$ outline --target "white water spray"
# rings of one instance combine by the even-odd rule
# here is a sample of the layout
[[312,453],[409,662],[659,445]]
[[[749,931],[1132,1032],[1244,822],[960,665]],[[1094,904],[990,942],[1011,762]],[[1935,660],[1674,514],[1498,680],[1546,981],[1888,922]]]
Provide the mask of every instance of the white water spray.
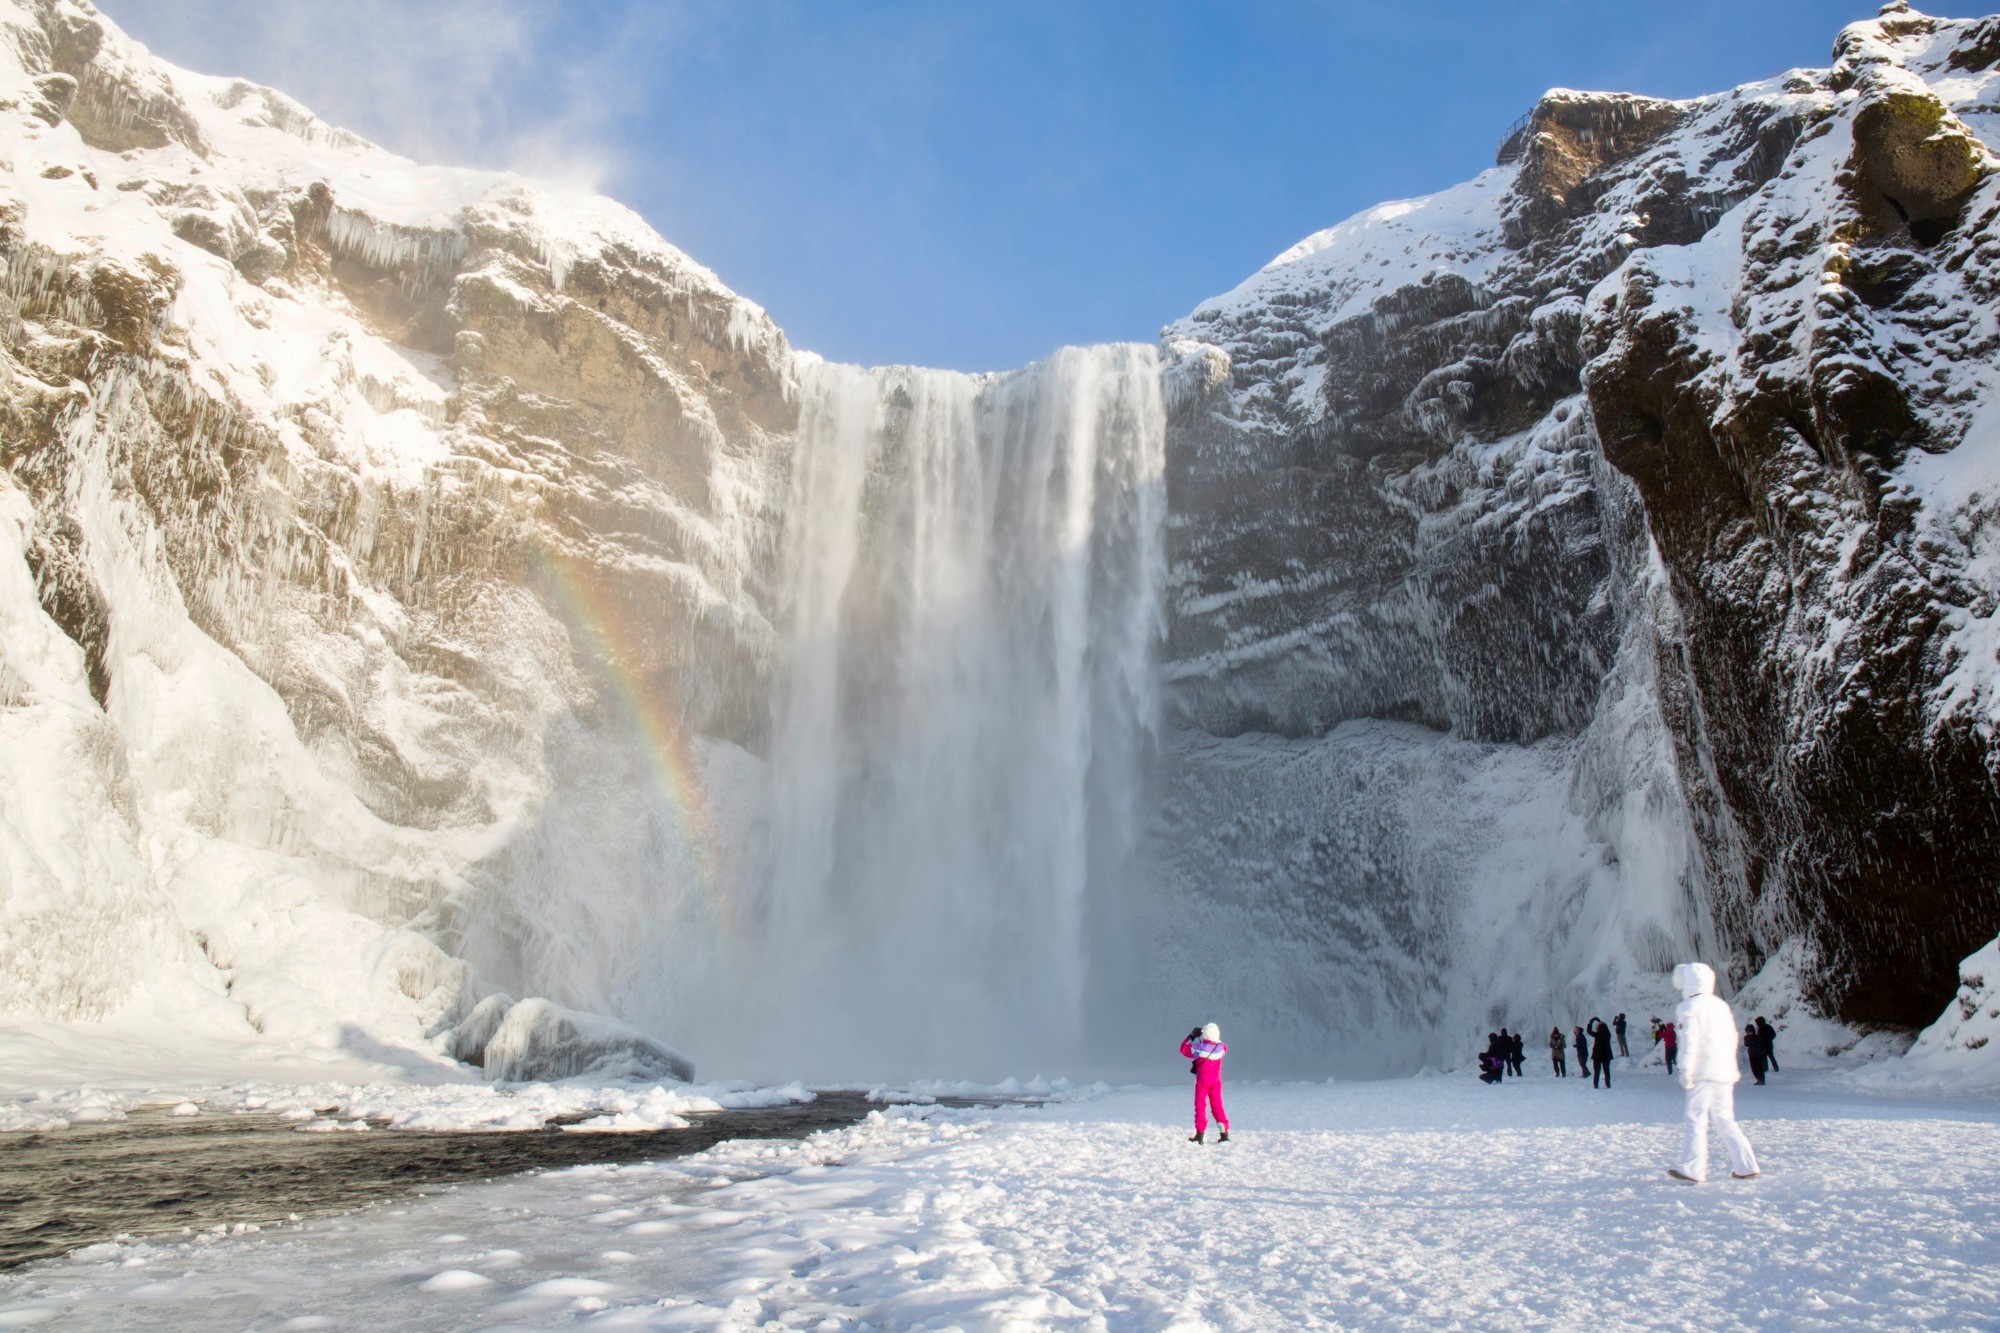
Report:
[[735,972],[761,979],[741,1010],[754,1023],[740,1044],[767,1059],[809,1061],[833,1042],[842,1069],[1005,1070],[1060,1067],[1080,1053],[1088,1032],[1094,943],[1118,932],[1117,900],[1135,848],[1140,772],[1155,722],[1154,655],[1161,634],[1164,417],[1155,351],[1131,345],[1067,350],[1017,373],[981,377],[906,368],[807,367],[780,579],[782,650],[773,722],[770,878]]

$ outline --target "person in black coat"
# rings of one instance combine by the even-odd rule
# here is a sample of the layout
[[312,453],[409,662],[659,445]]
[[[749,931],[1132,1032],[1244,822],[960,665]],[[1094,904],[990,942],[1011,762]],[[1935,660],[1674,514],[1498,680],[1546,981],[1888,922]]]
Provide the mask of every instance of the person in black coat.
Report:
[[1589,1069],[1589,1046],[1584,1026],[1573,1026],[1573,1044],[1575,1048],[1580,1078]]
[[1610,1027],[1600,1019],[1594,1017],[1591,1021],[1591,1061],[1593,1088],[1597,1087],[1601,1075],[1605,1089],[1611,1088],[1612,1034]]
[[1504,1026],[1497,1035],[1495,1049],[1502,1062],[1503,1072],[1510,1076],[1514,1075],[1512,1036]]
[[1775,1053],[1775,1039],[1777,1034],[1774,1028],[1764,1016],[1758,1016],[1754,1023],[1762,1041],[1765,1057],[1771,1072],[1781,1072]]
[[1511,1037],[1509,1054],[1513,1072],[1516,1077],[1525,1076],[1525,1035],[1517,1030]]
[[1548,1041],[1554,1075],[1559,1078],[1566,1078],[1566,1040],[1559,1026],[1552,1028]]
[[1744,1027],[1743,1044],[1755,1085],[1764,1085],[1767,1062],[1764,1041],[1754,1024]]
[[1500,1035],[1496,1033],[1489,1033],[1488,1046],[1478,1059],[1479,1077],[1482,1082],[1490,1084],[1497,1084],[1502,1081],[1505,1065]]
[[1612,1024],[1616,1039],[1619,1057],[1629,1057],[1629,1051],[1627,1041],[1627,1021],[1626,1016],[1622,1011],[1614,1015]]

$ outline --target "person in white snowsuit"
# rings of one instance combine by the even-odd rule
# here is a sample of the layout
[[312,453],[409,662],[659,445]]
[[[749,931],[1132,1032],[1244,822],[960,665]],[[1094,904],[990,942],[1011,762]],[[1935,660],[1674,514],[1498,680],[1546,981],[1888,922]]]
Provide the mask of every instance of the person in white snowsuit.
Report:
[[1751,1179],[1761,1173],[1751,1146],[1734,1118],[1733,1090],[1740,1077],[1737,1058],[1740,1037],[1731,1006],[1714,994],[1715,974],[1708,965],[1696,962],[1677,965],[1672,976],[1684,998],[1676,1010],[1675,1021],[1679,1033],[1680,1079],[1685,1091],[1685,1138],[1679,1166],[1668,1170],[1670,1177],[1692,1184],[1706,1180],[1708,1163],[1708,1129],[1711,1121],[1722,1137],[1733,1179]]

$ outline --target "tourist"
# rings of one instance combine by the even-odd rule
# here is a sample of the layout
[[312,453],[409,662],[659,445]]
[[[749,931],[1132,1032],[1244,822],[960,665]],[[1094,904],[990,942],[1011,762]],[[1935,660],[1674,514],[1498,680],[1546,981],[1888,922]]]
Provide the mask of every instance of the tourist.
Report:
[[1613,1024],[1619,1057],[1629,1057],[1629,1051],[1627,1043],[1627,1021],[1626,1016],[1622,1011],[1614,1015]]
[[1525,1034],[1517,1031],[1511,1036],[1508,1054],[1515,1077],[1525,1076]]
[[1552,1027],[1548,1042],[1554,1075],[1559,1078],[1566,1078],[1566,1042],[1559,1026]]
[[1503,1072],[1510,1076],[1516,1075],[1513,1058],[1513,1038],[1508,1029],[1502,1027],[1496,1037],[1492,1048],[1502,1061]]
[[1589,1047],[1585,1029],[1579,1025],[1573,1027],[1573,1043],[1576,1053],[1580,1079],[1589,1068]]
[[1609,1089],[1611,1084],[1612,1039],[1610,1027],[1600,1019],[1594,1017],[1590,1020],[1591,1040],[1590,1050],[1593,1088],[1598,1087],[1598,1078],[1602,1076],[1604,1088]]
[[1696,962],[1677,965],[1673,976],[1684,997],[1676,1012],[1675,1024],[1684,1046],[1680,1080],[1686,1092],[1684,1145],[1679,1166],[1667,1171],[1675,1180],[1698,1184],[1706,1179],[1708,1159],[1708,1127],[1712,1121],[1722,1137],[1733,1179],[1752,1179],[1761,1174],[1753,1150],[1734,1117],[1733,1090],[1741,1075],[1737,1063],[1737,1031],[1729,1004],[1714,995],[1715,975],[1708,965]]
[[1488,1084],[1499,1084],[1502,1080],[1506,1066],[1501,1037],[1498,1033],[1489,1033],[1488,1047],[1478,1056],[1479,1079]]
[[1678,1038],[1675,1023],[1668,1022],[1661,1025],[1660,1040],[1663,1049],[1666,1071],[1671,1076],[1675,1075]]
[[1220,1131],[1218,1142],[1229,1142],[1229,1121],[1223,1105],[1221,1072],[1223,1059],[1229,1049],[1221,1040],[1219,1026],[1212,1022],[1191,1031],[1181,1045],[1181,1056],[1191,1059],[1195,1080],[1194,1132],[1189,1141],[1204,1143],[1211,1107]]
[[1742,1038],[1743,1046],[1755,1084],[1760,1086],[1765,1084],[1766,1059],[1761,1036],[1754,1025],[1745,1025]]
[[1775,1053],[1775,1039],[1777,1034],[1775,1029],[1764,1016],[1758,1016],[1755,1021],[1758,1032],[1762,1040],[1765,1056],[1771,1072],[1781,1072]]

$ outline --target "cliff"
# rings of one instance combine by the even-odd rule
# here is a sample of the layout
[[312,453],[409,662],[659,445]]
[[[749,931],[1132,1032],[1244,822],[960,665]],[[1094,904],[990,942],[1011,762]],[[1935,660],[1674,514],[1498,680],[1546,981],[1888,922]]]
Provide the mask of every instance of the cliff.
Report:
[[[1380,206],[1305,241],[1164,333],[1180,407],[1169,436],[1174,604],[1168,671],[1190,754],[1221,738],[1273,732],[1302,744],[1361,718],[1405,720],[1458,742],[1549,753],[1568,823],[1628,871],[1663,838],[1682,847],[1671,891],[1688,910],[1649,913],[1627,888],[1589,919],[1539,923],[1576,945],[1548,972],[1552,998],[1591,967],[1656,966],[1667,948],[1719,947],[1739,983],[1791,943],[1815,1003],[1854,1024],[1918,1027],[1952,998],[1957,961],[2000,931],[2000,804],[1996,790],[1991,481],[2000,460],[1994,279],[2000,192],[2000,21],[1939,21],[1894,5],[1839,34],[1832,65],[1685,102],[1555,90],[1542,99],[1496,169],[1442,194]],[[1362,912],[1418,969],[1483,968],[1482,945],[1539,967],[1534,931],[1483,935],[1463,921],[1411,922],[1408,894]],[[1640,716],[1616,724],[1626,758],[1644,751],[1658,797],[1640,829],[1604,825],[1605,801],[1587,791],[1615,709],[1642,675]],[[1436,912],[1512,872],[1588,902],[1587,875],[1551,853],[1531,868],[1414,875]],[[1252,862],[1351,837],[1336,803],[1238,851]],[[1407,852],[1409,828],[1360,842]]]

